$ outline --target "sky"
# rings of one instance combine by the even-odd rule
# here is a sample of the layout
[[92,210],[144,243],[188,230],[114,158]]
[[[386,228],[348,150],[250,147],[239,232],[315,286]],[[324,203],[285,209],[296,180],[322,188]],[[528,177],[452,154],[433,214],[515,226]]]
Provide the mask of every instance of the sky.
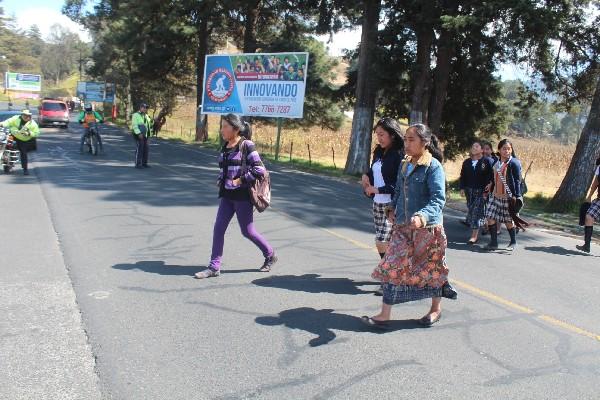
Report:
[[[65,1],[61,0],[3,0],[0,4],[4,9],[5,15],[10,16],[15,16],[18,24],[22,29],[26,29],[35,23],[39,27],[43,37],[47,37],[51,26],[56,23],[60,24],[79,34],[83,41],[90,41],[89,34],[82,27],[65,16],[60,12]],[[330,35],[324,35],[316,37],[328,48],[329,54],[333,56],[342,56],[344,49],[355,49],[360,40],[361,32],[359,28],[352,30],[345,30],[333,35],[333,40],[329,43]],[[501,66],[498,74],[503,80],[510,79],[526,79],[526,73],[520,68],[511,64],[506,64]]]
[[3,7],[5,15],[15,17],[18,25],[25,30],[35,23],[39,27],[43,37],[47,37],[51,26],[56,23],[68,27],[72,32],[77,32],[84,41],[89,41],[89,35],[82,27],[65,16],[60,12],[65,1],[61,0],[3,0],[0,4]]

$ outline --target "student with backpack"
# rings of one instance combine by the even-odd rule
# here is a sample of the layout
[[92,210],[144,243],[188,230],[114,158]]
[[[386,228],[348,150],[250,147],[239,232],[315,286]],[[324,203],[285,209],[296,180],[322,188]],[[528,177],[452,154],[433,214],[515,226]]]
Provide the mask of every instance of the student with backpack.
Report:
[[195,274],[196,279],[215,277],[220,275],[225,233],[232,218],[235,214],[244,237],[250,239],[261,251],[264,257],[264,264],[258,269],[262,272],[269,272],[277,260],[274,250],[264,237],[256,231],[253,221],[253,205],[251,193],[251,187],[257,179],[263,179],[267,173],[253,142],[249,140],[251,136],[251,127],[236,114],[223,115],[221,133],[224,143],[219,156],[220,173],[217,181],[220,201],[213,232],[213,238],[211,258],[208,268]]

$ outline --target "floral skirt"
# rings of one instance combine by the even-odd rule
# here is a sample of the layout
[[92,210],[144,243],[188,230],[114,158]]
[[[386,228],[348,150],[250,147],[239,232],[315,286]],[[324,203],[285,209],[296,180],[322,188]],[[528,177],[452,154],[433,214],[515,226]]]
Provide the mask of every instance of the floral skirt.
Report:
[[443,226],[438,226],[427,228],[413,229],[408,225],[394,225],[390,244],[384,257],[372,273],[372,277],[382,282],[384,295],[383,300],[385,304],[395,304],[435,297],[441,297],[442,287],[447,281],[449,271],[446,265],[445,253],[447,241]]

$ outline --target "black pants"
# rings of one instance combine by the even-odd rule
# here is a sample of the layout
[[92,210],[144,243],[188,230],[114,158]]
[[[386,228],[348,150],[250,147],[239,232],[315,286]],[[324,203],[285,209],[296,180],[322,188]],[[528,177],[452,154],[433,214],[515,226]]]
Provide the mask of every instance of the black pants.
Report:
[[136,167],[146,166],[148,162],[148,153],[149,151],[148,138],[141,134],[137,135],[133,134],[136,142],[136,148],[135,163]]
[[28,157],[27,153],[31,148],[31,143],[28,141],[22,141],[18,139],[15,139],[16,143],[17,143],[17,147],[20,153],[20,157],[21,165],[23,170],[27,170],[28,168]]

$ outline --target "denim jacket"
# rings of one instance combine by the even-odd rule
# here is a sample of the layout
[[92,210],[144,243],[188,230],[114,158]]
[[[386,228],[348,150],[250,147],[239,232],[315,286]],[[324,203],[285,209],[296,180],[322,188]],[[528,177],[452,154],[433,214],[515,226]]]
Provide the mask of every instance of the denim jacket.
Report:
[[406,176],[411,157],[407,156],[403,161],[398,172],[395,195],[390,206],[395,208],[396,224],[408,224],[413,216],[420,217],[424,226],[429,227],[443,224],[443,216],[442,211],[446,202],[445,191],[445,174],[441,163],[427,151],[417,160],[416,167]]

